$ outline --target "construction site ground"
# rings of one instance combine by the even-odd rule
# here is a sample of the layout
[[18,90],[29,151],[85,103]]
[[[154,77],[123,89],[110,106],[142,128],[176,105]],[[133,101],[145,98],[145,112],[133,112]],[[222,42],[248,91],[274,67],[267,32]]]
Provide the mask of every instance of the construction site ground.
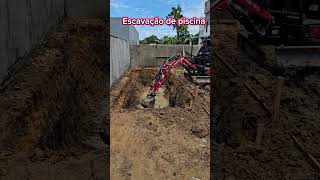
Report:
[[77,179],[81,180],[96,179],[107,179],[108,159],[108,144],[106,131],[108,120],[104,117],[108,117],[109,107],[108,102],[109,86],[106,56],[107,45],[106,40],[107,35],[106,22],[101,19],[65,19],[60,23],[52,28],[40,44],[33,48],[32,52],[24,57],[14,66],[10,70],[10,74],[1,85],[0,92],[0,180],[31,180],[57,179],[62,180]]
[[[320,107],[320,75],[315,73],[304,78],[296,79],[286,77],[281,97],[281,102],[279,110],[279,119],[272,120],[273,100],[277,82],[277,77],[262,67],[258,65],[241,50],[237,46],[237,34],[241,29],[228,25],[214,25],[213,40],[215,50],[223,59],[214,58],[214,75],[211,86],[212,94],[212,129],[213,133],[211,138],[212,144],[212,176],[216,179],[238,180],[275,179],[300,180],[305,179],[311,180],[319,178],[319,164],[315,163],[320,161],[320,117],[319,113]],[[257,141],[257,134],[262,133],[262,139]],[[259,102],[256,97],[261,98]]]
[[110,128],[111,144],[110,148],[111,174],[111,179],[209,179],[210,171],[209,163],[210,155],[209,146],[210,142],[209,135],[209,104],[210,100],[209,95],[209,87],[199,87],[198,96],[194,97],[196,91],[195,86],[184,77],[182,69],[173,70],[162,87],[157,94],[155,108],[145,109],[140,105],[141,99],[145,97],[148,92],[150,84],[158,71],[156,68],[143,68],[139,69],[132,69],[113,86],[111,93],[111,117]]

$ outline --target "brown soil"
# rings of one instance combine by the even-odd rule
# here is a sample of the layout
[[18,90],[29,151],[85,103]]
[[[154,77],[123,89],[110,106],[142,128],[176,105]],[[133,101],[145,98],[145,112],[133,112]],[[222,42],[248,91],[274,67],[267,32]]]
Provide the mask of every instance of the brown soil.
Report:
[[99,19],[65,19],[62,24],[52,29],[41,44],[37,47],[24,59],[25,63],[22,69],[15,71],[13,76],[4,84],[0,93],[0,179],[40,179],[104,179],[108,176],[106,172],[107,156],[106,149],[108,145],[102,141],[107,139],[106,133],[108,108],[108,90],[109,90],[105,59],[106,41],[106,23]]
[[[318,75],[312,75],[307,77],[305,81],[300,81],[287,78],[281,99],[280,120],[269,123],[272,117],[262,107],[260,103],[256,101],[241,81],[242,80],[250,85],[271,109],[272,105],[273,94],[275,90],[276,78],[268,71],[257,65],[240,50],[236,46],[237,29],[224,29],[222,32],[217,26],[214,33],[215,50],[220,54],[224,56],[224,60],[232,66],[240,75],[240,77],[235,76],[227,67],[217,60],[214,61],[214,70],[215,74],[213,78],[212,88],[215,93],[212,94],[212,111],[213,133],[211,138],[212,142],[212,157],[213,161],[211,165],[213,167],[212,176],[216,179],[243,179],[247,180],[262,179],[286,179],[290,180],[307,179],[320,179],[319,172],[301,152],[287,132],[293,133],[303,145],[307,151],[320,161],[319,145],[320,131],[319,111],[320,107],[320,79]],[[255,143],[257,132],[257,127],[260,122],[266,124],[260,147]]]
[[[122,107],[119,112],[112,109],[110,126],[111,130],[111,147],[110,151],[111,165],[111,179],[205,179],[209,179],[210,170],[209,163],[209,116],[203,108],[209,109],[209,94],[207,90],[200,89],[197,100],[193,103],[193,107],[189,109],[191,96],[189,92],[193,85],[180,74],[173,73],[168,79],[165,84],[165,96],[171,104],[167,107],[156,109],[141,109],[132,106],[128,109]],[[136,83],[130,81],[134,73],[140,73],[140,78],[145,80],[148,86],[157,71],[144,69],[139,72],[134,71],[122,79],[128,78],[127,85],[123,85],[124,81],[120,80],[113,88],[111,94],[121,96],[119,92],[120,87],[142,87],[139,77]],[[135,94],[130,90],[126,96]],[[122,98],[112,97],[117,101]],[[129,101],[124,100],[125,104]],[[132,100],[129,102],[137,102]],[[139,99],[139,96],[134,99]]]

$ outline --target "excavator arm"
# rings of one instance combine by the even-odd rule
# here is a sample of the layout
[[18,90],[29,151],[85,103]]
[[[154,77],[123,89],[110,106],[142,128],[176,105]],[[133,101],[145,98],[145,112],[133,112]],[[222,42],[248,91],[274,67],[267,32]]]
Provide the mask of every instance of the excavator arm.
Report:
[[210,8],[210,11],[216,11],[218,10],[223,11],[228,10],[233,7],[238,6],[239,9],[240,7],[243,11],[254,14],[268,21],[270,21],[272,20],[272,16],[270,12],[266,9],[258,5],[255,1],[249,0],[216,0]]
[[268,28],[271,23],[272,23],[273,17],[269,11],[265,8],[259,5],[256,1],[250,0],[215,0],[210,9],[211,12],[218,11],[228,11],[233,15],[235,19],[239,20],[241,24],[243,24],[248,31],[251,32],[258,34],[261,36],[265,36]]
[[153,107],[155,103],[155,99],[156,93],[159,89],[163,83],[166,77],[170,70],[175,68],[180,65],[183,65],[184,68],[189,69],[196,69],[196,65],[193,64],[190,60],[183,56],[179,53],[176,54],[176,55],[168,59],[163,63],[158,72],[150,87],[150,88],[149,92],[147,96],[142,102],[142,106],[147,107],[145,108],[152,107]]

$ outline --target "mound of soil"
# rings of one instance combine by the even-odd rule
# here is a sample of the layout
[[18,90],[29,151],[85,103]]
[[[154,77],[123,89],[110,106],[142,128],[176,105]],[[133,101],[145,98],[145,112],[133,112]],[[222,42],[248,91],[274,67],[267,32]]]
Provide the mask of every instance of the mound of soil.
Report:
[[[267,106],[272,110],[272,103],[276,85],[276,77],[255,63],[244,53],[240,50],[236,48],[236,33],[238,32],[231,28],[229,31],[224,30],[224,32],[219,31],[215,32],[215,51],[224,56],[224,60],[229,64],[238,72],[239,76],[234,75],[221,61],[216,60],[213,68],[215,71],[211,87],[214,92],[211,98],[213,115],[211,120],[214,124],[211,140],[213,141],[211,152],[213,161],[211,165],[213,167],[212,176],[216,179],[291,179],[319,179],[320,177],[317,170],[303,153],[301,152],[288,133],[294,134],[303,145],[305,149],[320,162],[319,154],[320,144],[316,142],[320,135],[319,129],[320,125],[319,117],[320,99],[319,93],[320,77],[316,75],[310,76],[304,81],[299,81],[287,78],[281,98],[280,117],[279,121],[271,121],[272,117],[268,113],[254,97],[250,91],[244,86],[244,82],[250,85],[257,95],[261,97]],[[260,145],[256,143],[258,124],[265,124]]]
[[109,84],[107,68],[105,57],[107,32],[105,22],[100,19],[65,19],[61,24],[50,31],[43,42],[30,53],[24,60],[29,63],[14,74],[3,89],[0,95],[0,139],[1,179],[22,179],[26,176],[30,179],[87,179],[91,177],[98,178],[104,178],[108,175],[105,170],[107,162],[107,155],[105,151],[108,145],[103,142],[103,140],[107,143],[107,132],[108,98]]

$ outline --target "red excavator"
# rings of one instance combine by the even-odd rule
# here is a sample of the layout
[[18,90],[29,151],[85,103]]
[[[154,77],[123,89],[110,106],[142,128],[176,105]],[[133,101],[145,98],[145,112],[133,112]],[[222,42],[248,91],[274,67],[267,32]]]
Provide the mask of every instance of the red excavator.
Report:
[[[148,108],[154,107],[156,93],[159,89],[163,83],[169,71],[181,65],[185,68],[186,72],[184,74],[187,79],[196,84],[209,84],[210,82],[211,69],[210,68],[210,37],[202,37],[202,46],[196,56],[191,56],[191,60],[179,53],[172,57],[168,59],[163,63],[158,72],[150,87],[149,93],[147,94],[146,98],[143,99],[141,103],[143,107]],[[191,51],[192,53],[192,48]]]
[[276,75],[295,77],[303,77],[311,73],[319,71],[320,67],[320,0],[213,0],[210,8],[210,12],[227,11],[245,27],[246,31],[243,31],[238,34],[238,47],[242,49],[259,64],[264,68]]
[[[265,59],[267,55],[259,48],[261,44],[269,44],[273,45],[276,52],[275,64],[285,68],[290,67],[320,67],[320,0],[213,0],[209,11],[227,11],[245,27],[249,35],[238,36],[239,42],[248,41],[247,45],[239,45],[247,47],[249,46],[253,49],[246,51],[252,52],[256,59]],[[152,84],[149,93],[142,103],[143,107],[151,107],[154,105],[156,92],[160,87],[164,80],[169,70],[179,65],[183,65],[187,71],[187,77],[191,79],[196,76],[210,77],[211,70],[209,66],[202,66],[195,61],[188,59],[180,54],[178,54],[164,62],[158,74]],[[271,65],[271,69],[276,69],[277,67]],[[254,40],[250,39],[249,36],[253,37]],[[210,63],[210,58],[207,59]]]
[[221,11],[229,11],[233,16],[236,19],[245,27],[247,31],[256,35],[257,35],[260,41],[267,41],[267,43],[289,45],[319,45],[320,31],[320,0],[213,0],[213,3],[210,8],[210,12]]

